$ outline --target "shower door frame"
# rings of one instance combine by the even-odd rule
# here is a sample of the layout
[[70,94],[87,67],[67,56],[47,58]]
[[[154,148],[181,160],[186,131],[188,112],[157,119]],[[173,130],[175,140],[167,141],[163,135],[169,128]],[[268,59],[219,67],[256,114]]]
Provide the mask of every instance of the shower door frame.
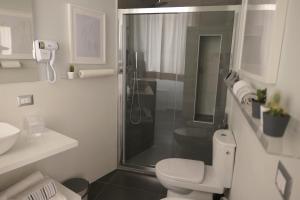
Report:
[[126,15],[147,14],[168,14],[191,13],[207,12],[228,11],[234,11],[234,19],[232,40],[232,44],[230,62],[229,68],[231,68],[236,58],[233,58],[234,52],[238,51],[238,47],[235,43],[237,37],[240,37],[237,32],[240,22],[239,18],[240,18],[241,5],[225,5],[223,6],[208,6],[186,7],[170,7],[148,8],[121,9],[118,9],[118,46],[117,50],[118,66],[118,103],[117,108],[118,112],[117,117],[117,138],[118,142],[117,161],[117,168],[125,170],[153,175],[155,171],[154,168],[145,166],[139,166],[130,164],[126,164],[125,157],[125,116],[126,94],[126,30],[124,25],[126,22]]

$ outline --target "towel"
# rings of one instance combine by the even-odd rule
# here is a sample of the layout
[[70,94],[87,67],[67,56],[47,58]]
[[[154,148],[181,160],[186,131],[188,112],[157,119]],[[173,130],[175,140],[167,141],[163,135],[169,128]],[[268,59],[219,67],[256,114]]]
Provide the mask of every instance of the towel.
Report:
[[238,92],[238,91],[243,88],[246,87],[251,87],[250,84],[243,80],[241,80],[237,82],[233,85],[233,92],[236,96]]
[[249,105],[252,103],[252,99],[255,99],[256,98],[256,94],[254,93],[249,93],[245,95],[244,95],[242,99],[242,102],[241,103]]
[[67,200],[66,197],[59,192],[54,196],[54,197],[49,200]]
[[255,93],[252,88],[246,86],[242,88],[237,92],[237,93],[236,95],[239,100],[240,103],[243,103],[243,98],[247,95],[251,94],[255,94]]
[[57,188],[55,182],[55,181],[50,178],[46,178],[42,180],[35,185],[27,189],[21,193],[10,199],[13,200],[49,200],[54,197],[57,193]]
[[245,81],[241,80],[234,84],[233,88],[233,92],[238,99],[240,103],[245,104],[249,104],[251,103],[253,98],[256,98],[255,90],[254,89],[250,84]]
[[18,184],[13,185],[0,194],[0,200],[6,200],[14,196],[28,188],[32,186],[40,181],[44,179],[44,177],[42,173],[38,171],[34,173],[17,183]]

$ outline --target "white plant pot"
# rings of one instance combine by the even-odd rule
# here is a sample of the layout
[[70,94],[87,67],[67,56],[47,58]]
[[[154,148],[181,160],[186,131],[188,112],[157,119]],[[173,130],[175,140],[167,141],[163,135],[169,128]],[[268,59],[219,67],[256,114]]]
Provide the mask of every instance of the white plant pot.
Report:
[[260,119],[262,128],[263,126],[263,113],[266,112],[267,112],[271,109],[265,106],[266,105],[261,105],[260,110],[260,114],[261,118]]
[[74,79],[75,77],[75,72],[67,72],[67,75],[68,79]]

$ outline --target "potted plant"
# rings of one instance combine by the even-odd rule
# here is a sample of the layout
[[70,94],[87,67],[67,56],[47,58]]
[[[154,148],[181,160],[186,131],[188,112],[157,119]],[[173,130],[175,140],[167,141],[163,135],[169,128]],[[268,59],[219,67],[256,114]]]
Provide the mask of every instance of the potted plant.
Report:
[[264,133],[270,136],[275,137],[282,137],[285,131],[288,124],[290,118],[290,114],[285,113],[284,109],[280,106],[280,95],[281,94],[278,93],[274,94],[271,100],[267,105],[270,110],[268,112],[264,112],[263,117],[263,129]]
[[257,89],[256,95],[256,99],[252,99],[252,115],[254,118],[258,118],[259,120],[261,113],[261,109],[260,111],[261,105],[264,105],[266,103],[267,89]]
[[67,73],[68,79],[74,79],[75,77],[75,66],[74,65],[70,65],[69,67],[69,71]]

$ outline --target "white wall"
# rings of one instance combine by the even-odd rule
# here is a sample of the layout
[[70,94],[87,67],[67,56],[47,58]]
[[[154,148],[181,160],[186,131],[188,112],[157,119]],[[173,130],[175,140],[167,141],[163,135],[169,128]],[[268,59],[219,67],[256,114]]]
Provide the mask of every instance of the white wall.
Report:
[[[281,160],[294,180],[293,181],[292,191],[290,200],[296,200],[300,199],[300,171],[300,160],[296,159],[286,158],[278,156],[272,156],[266,153],[259,142],[254,133],[241,113],[234,103],[231,113],[230,125],[236,136],[238,146],[237,150],[233,183],[231,191],[231,200],[282,200],[275,187],[275,177],[278,161]],[[300,72],[299,63],[300,41],[300,28],[299,23],[300,15],[299,11],[300,7],[300,0],[290,0],[289,3],[286,28],[284,40],[278,80],[276,86],[268,86],[270,89],[275,90],[279,89],[285,98],[283,102],[286,108],[291,114],[293,119],[288,128],[300,135],[300,127],[299,123],[300,117],[300,96],[299,89],[300,81],[299,76]]]
[[[0,85],[0,121],[9,122],[21,128],[24,115],[37,111],[41,113],[44,117],[48,127],[69,136],[79,140],[79,147],[77,148],[31,165],[0,176],[0,190],[36,169],[40,169],[48,174],[61,181],[73,176],[82,176],[92,181],[115,169],[117,165],[117,135],[116,131],[117,99],[117,95],[116,76],[103,78],[82,80],[58,80],[58,82],[52,85],[45,82],[21,83]],[[63,74],[68,65],[66,11],[66,3],[69,2],[86,7],[102,11],[107,14],[107,65],[100,67],[105,67],[116,68],[117,59],[116,56],[116,11],[116,1],[110,0],[34,0],[36,24],[36,36],[40,39],[46,39],[57,40],[61,46],[57,56],[56,66],[59,72],[59,75]],[[26,107],[17,107],[16,102],[16,97],[23,94],[34,94],[35,105]]]

